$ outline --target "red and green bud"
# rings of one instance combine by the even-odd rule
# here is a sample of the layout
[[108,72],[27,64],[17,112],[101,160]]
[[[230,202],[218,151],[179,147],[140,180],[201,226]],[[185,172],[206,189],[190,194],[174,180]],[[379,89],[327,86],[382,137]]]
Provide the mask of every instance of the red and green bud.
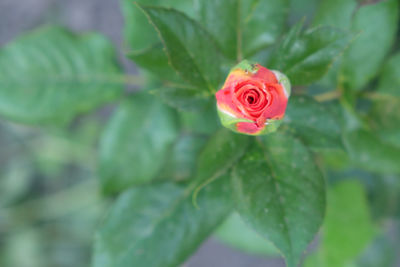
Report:
[[229,74],[222,88],[216,94],[218,112],[223,126],[239,133],[251,135],[260,135],[269,133],[275,131],[281,123],[284,116],[288,100],[291,90],[290,82],[286,76],[278,71],[270,70],[258,64],[251,64],[247,61],[243,61],[233,68]]

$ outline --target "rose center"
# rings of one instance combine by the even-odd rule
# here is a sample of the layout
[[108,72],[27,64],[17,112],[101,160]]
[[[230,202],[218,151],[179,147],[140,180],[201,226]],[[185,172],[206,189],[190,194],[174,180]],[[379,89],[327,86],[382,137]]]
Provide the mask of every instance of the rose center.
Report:
[[255,100],[256,99],[252,96],[247,96],[247,99],[246,99],[249,104],[253,104]]
[[262,83],[255,81],[246,81],[236,85],[234,91],[234,97],[233,99],[236,103],[239,109],[250,117],[254,118],[258,118],[265,110],[269,105],[270,101],[271,102],[269,93],[266,90],[266,86]]
[[262,105],[266,105],[268,104],[268,100],[260,94],[260,92],[256,89],[252,89],[250,90],[249,90],[245,93],[244,94],[242,99],[243,99],[245,104],[252,107]]

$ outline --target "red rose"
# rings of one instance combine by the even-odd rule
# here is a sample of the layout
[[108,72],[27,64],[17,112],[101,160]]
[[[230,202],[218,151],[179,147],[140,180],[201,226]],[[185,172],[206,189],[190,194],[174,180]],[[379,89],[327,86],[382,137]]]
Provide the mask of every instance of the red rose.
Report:
[[237,132],[253,135],[257,135],[267,133],[275,130],[283,117],[285,112],[290,91],[290,84],[286,76],[276,71],[272,71],[265,68],[258,64],[249,64],[246,60],[234,68],[228,76],[222,89],[216,93],[217,105],[222,124],[226,127]]

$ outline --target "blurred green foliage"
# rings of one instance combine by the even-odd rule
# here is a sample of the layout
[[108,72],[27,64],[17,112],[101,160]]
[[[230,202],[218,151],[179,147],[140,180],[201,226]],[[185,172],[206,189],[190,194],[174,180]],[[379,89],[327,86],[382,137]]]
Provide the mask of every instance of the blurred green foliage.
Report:
[[1,144],[0,203],[0,266],[30,266],[34,267],[51,266],[87,266],[91,253],[91,245],[95,228],[107,205],[107,201],[101,197],[98,184],[95,178],[95,162],[92,156],[95,150],[95,145],[101,125],[100,120],[94,116],[86,116],[75,122],[73,126],[62,129],[49,129],[30,128],[3,121],[0,125]]
[[[304,266],[348,266],[397,267],[400,244],[400,115],[399,4],[397,0],[367,1],[345,0],[246,0],[142,1],[120,0],[121,8],[125,18],[124,35],[124,53],[140,67],[139,76],[129,76],[121,69],[114,46],[98,33],[75,34],[60,27],[47,26],[23,35],[0,49],[0,267],[90,266],[103,267],[152,266],[179,266],[213,233],[230,246],[249,252],[276,256],[281,252],[290,267],[302,262]],[[230,67],[244,58],[287,73],[294,86],[284,122],[276,134],[256,139],[220,130],[213,94],[219,89]],[[123,85],[135,85],[143,90],[139,93],[123,89]],[[311,251],[305,258],[304,253],[314,239]]]

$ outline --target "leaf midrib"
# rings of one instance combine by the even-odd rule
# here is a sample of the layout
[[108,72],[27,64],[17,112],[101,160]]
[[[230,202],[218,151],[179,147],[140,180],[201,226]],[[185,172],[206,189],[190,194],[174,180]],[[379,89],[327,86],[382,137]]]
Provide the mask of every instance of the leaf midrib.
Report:
[[[260,138],[257,137],[257,142],[262,149],[264,159],[268,166],[271,171],[272,181],[273,182],[275,191],[277,192],[279,196],[281,196],[280,190],[279,187],[277,180],[277,176],[274,171],[272,164],[267,154],[267,150],[266,148],[260,139]],[[278,200],[279,205],[282,211],[283,216],[282,216],[281,220],[283,223],[284,227],[286,231],[284,231],[288,242],[290,253],[289,262],[293,262],[293,257],[294,259],[293,252],[293,248],[292,239],[290,233],[289,227],[285,219],[286,211],[282,202],[281,198],[279,197]],[[287,264],[290,266],[293,264]]]
[[[204,83],[210,91],[213,91],[213,87],[208,79],[199,68],[198,63],[195,59],[195,57],[191,54],[189,50],[183,43],[177,35],[170,31],[169,25],[160,20],[160,24],[168,31],[170,35],[174,37],[175,40],[178,40],[178,42],[185,52],[189,57]],[[160,30],[160,26],[159,28],[146,10],[147,9],[160,10],[164,11],[169,9],[165,8],[159,7],[147,7],[139,6],[145,13],[149,21],[153,26],[156,30],[159,37],[162,42],[164,47],[167,48],[165,51],[171,65],[180,76],[185,80],[190,83],[184,76],[176,67],[173,61],[166,42]],[[176,12],[190,21],[193,25],[197,25],[195,21],[188,17],[184,14],[178,11],[173,9]],[[200,30],[204,30],[203,29],[199,27]]]

